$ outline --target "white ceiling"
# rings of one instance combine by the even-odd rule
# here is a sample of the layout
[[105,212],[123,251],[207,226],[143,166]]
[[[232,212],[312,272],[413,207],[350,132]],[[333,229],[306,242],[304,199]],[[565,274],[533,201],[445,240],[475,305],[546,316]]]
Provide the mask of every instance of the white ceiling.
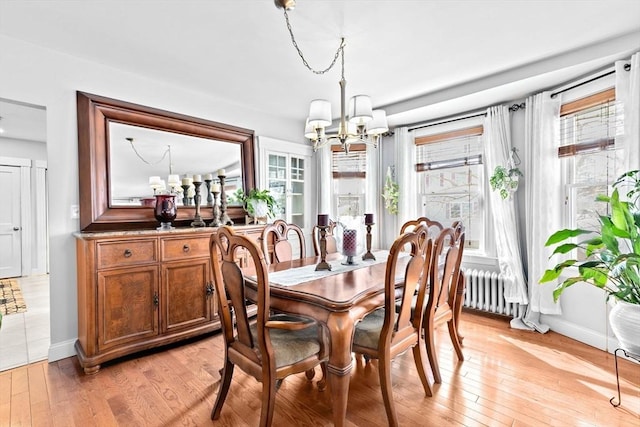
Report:
[[[640,0],[604,0],[508,1],[298,0],[296,9],[288,13],[298,44],[312,68],[325,68],[331,60],[342,36],[346,37],[345,70],[348,97],[362,92],[370,95],[375,107],[386,107],[392,125],[411,123],[516,99],[541,88],[552,87],[640,49]],[[211,97],[265,112],[277,111],[281,116],[304,123],[310,99],[325,98],[332,102],[335,116],[339,111],[339,65],[323,76],[308,72],[292,45],[281,8],[277,9],[272,0],[143,0],[79,1],[65,0],[22,1],[0,0],[0,34],[15,38],[196,91],[208,93]]]

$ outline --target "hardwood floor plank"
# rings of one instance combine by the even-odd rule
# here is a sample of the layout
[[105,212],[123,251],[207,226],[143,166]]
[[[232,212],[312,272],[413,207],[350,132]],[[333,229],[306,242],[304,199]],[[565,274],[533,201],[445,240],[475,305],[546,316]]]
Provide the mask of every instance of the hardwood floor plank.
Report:
[[[542,334],[510,329],[506,321],[463,312],[462,322],[465,362],[458,362],[444,327],[438,332],[437,343],[443,383],[434,385],[434,397],[425,397],[410,351],[397,357],[392,366],[393,393],[400,424],[406,426],[596,426],[608,427],[640,425],[640,365],[624,360],[619,360],[622,406],[614,409],[608,399],[616,394],[614,356],[554,333]],[[201,339],[109,362],[95,375],[85,376],[75,357],[51,363],[42,362],[0,373],[0,425],[84,427],[137,426],[258,426],[262,385],[237,368],[219,421],[210,421],[210,412],[217,396],[222,362],[222,337],[217,333]],[[309,383],[303,375],[291,376],[284,381],[276,397],[274,426],[332,426],[330,389],[320,393],[316,385],[321,373],[318,368],[315,381]],[[376,360],[366,364],[357,357],[351,374],[347,414],[347,426],[383,427],[388,425],[382,400]]]
[[33,365],[28,367],[30,404],[30,409],[33,425],[46,427],[51,425],[52,414],[46,387],[46,381],[44,373],[44,365],[40,364],[38,365]]
[[5,371],[0,373],[0,425],[2,426],[9,425],[11,414],[11,395],[12,371]]

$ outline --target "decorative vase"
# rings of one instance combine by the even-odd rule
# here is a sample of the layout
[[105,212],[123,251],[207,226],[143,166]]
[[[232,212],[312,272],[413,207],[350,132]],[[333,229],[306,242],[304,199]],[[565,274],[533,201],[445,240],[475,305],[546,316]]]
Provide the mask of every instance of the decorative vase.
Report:
[[609,314],[609,319],[611,327],[619,343],[620,347],[636,355],[640,355],[640,304],[634,304],[623,301],[616,300]]
[[251,207],[253,212],[253,216],[255,223],[265,223],[268,215],[268,205],[266,201],[262,200],[248,200],[248,203]]
[[159,230],[170,230],[174,228],[171,225],[171,221],[175,220],[177,213],[177,208],[175,202],[175,195],[155,195],[156,201],[154,211],[154,215],[157,220],[161,223],[161,226],[156,229]]

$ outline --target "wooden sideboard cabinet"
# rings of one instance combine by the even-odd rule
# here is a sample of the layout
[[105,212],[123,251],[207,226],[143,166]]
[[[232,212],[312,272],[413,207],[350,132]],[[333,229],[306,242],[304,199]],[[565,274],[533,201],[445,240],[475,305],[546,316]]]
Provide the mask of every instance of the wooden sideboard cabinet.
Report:
[[[76,233],[77,258],[78,318],[78,339],[75,346],[80,364],[87,374],[96,373],[104,362],[133,353],[197,336],[220,329],[209,251],[210,236],[216,228],[199,228],[179,229],[163,232],[152,230],[95,233]],[[236,233],[244,234],[256,241],[259,237],[263,226],[235,226]],[[242,254],[238,254],[240,266],[246,262]]]

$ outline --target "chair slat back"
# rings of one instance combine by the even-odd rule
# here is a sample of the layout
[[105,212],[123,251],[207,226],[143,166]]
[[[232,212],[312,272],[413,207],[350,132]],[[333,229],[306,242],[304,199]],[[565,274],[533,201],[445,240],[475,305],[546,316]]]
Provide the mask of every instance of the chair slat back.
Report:
[[[291,234],[295,235],[298,241],[300,258],[306,257],[306,248],[304,235],[300,227],[294,224],[290,224],[283,220],[277,220],[265,227],[261,235],[261,243],[263,252],[268,263],[277,263],[293,260],[293,247],[288,239]],[[272,260],[269,254],[269,245],[273,243],[273,253]]]
[[[264,325],[268,319],[269,313],[269,287],[267,266],[262,252],[254,242],[246,237],[234,233],[233,229],[227,226],[222,226],[210,238],[210,250],[215,282],[215,288],[219,306],[219,313],[227,346],[232,348],[257,363],[268,361],[272,358],[264,336]],[[246,304],[246,283],[243,271],[237,264],[235,255],[237,251],[245,251],[252,260],[257,280],[257,304],[258,342],[254,342],[250,329],[250,324]]]
[[435,244],[434,255],[434,264],[431,269],[429,282],[430,286],[429,297],[427,308],[427,316],[430,314],[435,314],[440,311],[447,311],[453,308],[460,276],[465,236],[464,228],[461,223],[455,223],[454,227],[445,228],[440,234]]
[[[391,247],[386,266],[385,283],[385,321],[382,329],[380,341],[381,345],[391,345],[419,332],[421,326],[426,294],[426,283],[432,260],[433,242],[429,237],[426,225],[418,224],[413,231],[405,232],[396,239]],[[417,309],[412,310],[412,301],[417,289]],[[397,317],[395,308],[397,299],[401,302]],[[405,261],[400,255],[409,256],[409,260],[403,268],[402,265]],[[398,287],[399,280],[403,286]]]
[[445,228],[440,222],[430,219],[426,217],[419,217],[419,218],[405,222],[401,227],[400,234],[402,234],[406,232],[415,229],[418,225],[423,224],[427,226],[429,237],[435,240],[438,236],[440,232]]

